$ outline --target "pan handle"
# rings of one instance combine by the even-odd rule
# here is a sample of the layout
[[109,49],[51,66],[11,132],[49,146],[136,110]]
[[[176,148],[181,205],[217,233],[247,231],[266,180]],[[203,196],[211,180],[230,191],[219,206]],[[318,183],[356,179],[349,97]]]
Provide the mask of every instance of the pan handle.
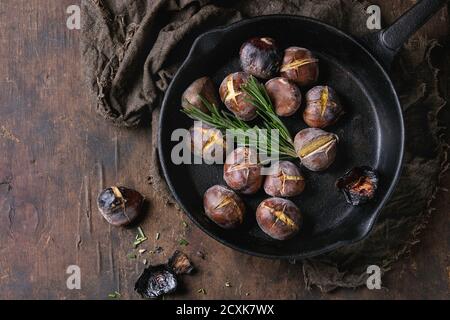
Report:
[[417,31],[442,7],[449,1],[447,0],[421,0],[404,14],[390,26],[376,33],[365,36],[362,40],[375,56],[380,60],[386,69],[390,69],[390,67],[394,57],[411,36]]

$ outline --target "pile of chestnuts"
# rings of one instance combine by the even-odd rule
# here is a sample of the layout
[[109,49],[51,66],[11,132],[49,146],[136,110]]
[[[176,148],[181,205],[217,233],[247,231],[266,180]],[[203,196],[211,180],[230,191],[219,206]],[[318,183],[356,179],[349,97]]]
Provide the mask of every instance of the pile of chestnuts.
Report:
[[[268,37],[254,37],[245,42],[241,47],[239,53],[241,70],[227,75],[216,92],[212,79],[203,77],[194,81],[182,95],[182,108],[197,108],[206,113],[210,113],[200,96],[217,106],[220,100],[227,109],[240,121],[252,121],[258,117],[258,110],[243,87],[251,75],[264,82],[264,88],[277,116],[282,117],[292,117],[302,108],[301,116],[307,127],[296,134],[293,143],[296,153],[303,167],[313,172],[324,171],[332,165],[337,156],[339,139],[337,135],[324,130],[337,122],[346,112],[337,92],[329,85],[318,85],[319,75],[319,59],[313,52],[305,48],[293,46],[280,50],[275,39]],[[303,224],[303,216],[295,203],[285,198],[300,196],[305,188],[306,182],[301,170],[295,163],[288,161],[280,161],[271,167],[275,168],[267,175],[262,175],[262,166],[258,158],[257,150],[247,147],[238,147],[227,155],[223,169],[223,184],[210,187],[204,194],[203,203],[206,216],[219,226],[226,229],[240,228],[246,218],[246,208],[242,197],[257,194],[262,188],[269,198],[261,202],[256,211],[256,220],[262,231],[272,238],[278,240],[287,240],[299,233]],[[373,198],[377,187],[377,174],[372,168],[361,167],[351,170],[335,184],[351,205],[359,205]],[[210,160],[205,152],[218,146],[225,149],[224,137],[218,129],[204,125],[200,128],[191,128],[192,146],[196,145],[198,149],[192,148],[192,152],[206,160]],[[302,88],[307,90],[303,97]]]

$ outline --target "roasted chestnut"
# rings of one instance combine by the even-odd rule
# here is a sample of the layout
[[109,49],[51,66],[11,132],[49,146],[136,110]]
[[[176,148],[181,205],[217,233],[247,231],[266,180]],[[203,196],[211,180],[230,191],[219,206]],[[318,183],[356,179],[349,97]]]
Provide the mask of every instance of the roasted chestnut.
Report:
[[152,299],[156,299],[166,294],[174,292],[177,288],[177,279],[175,273],[166,265],[158,265],[156,266],[151,266],[145,269],[135,284],[135,291],[139,293],[143,298]]
[[300,86],[306,86],[313,85],[317,81],[319,74],[319,70],[318,59],[314,56],[310,50],[304,48],[298,47],[290,47],[285,50],[284,55],[283,62],[281,68],[281,76],[282,76],[291,80]]
[[245,207],[243,202],[235,192],[223,186],[215,185],[207,190],[204,195],[203,202],[206,215],[214,222],[221,227],[226,229],[230,229],[238,227],[243,223],[245,212]]
[[300,107],[302,101],[302,97],[301,92],[297,86],[285,78],[279,77],[270,80],[264,85],[270,98],[274,106],[277,116],[290,116],[294,114]]
[[306,107],[303,114],[303,119],[308,126],[316,128],[323,128],[333,124],[340,118],[343,113],[343,108],[339,98],[334,90],[328,86],[316,86],[308,91],[306,97]]
[[256,219],[258,224],[263,231],[271,237],[278,240],[286,240],[296,235],[301,227],[302,221],[302,217],[299,209],[292,201],[281,198],[270,198],[261,202],[256,211]]
[[260,188],[263,181],[263,177],[261,174],[261,167],[258,161],[257,151],[253,149],[245,147],[239,147],[229,154],[226,159],[224,167],[224,174],[223,176],[225,181],[230,188],[244,194],[255,194]]
[[341,190],[344,195],[347,202],[355,206],[365,203],[370,200],[374,197],[378,186],[378,175],[376,171],[366,165],[361,167],[356,167],[347,172],[345,175],[337,180],[336,185],[339,190]]
[[281,63],[282,57],[281,53],[278,49],[274,39],[266,37],[260,38],[256,37],[248,40],[241,46],[240,53],[240,61],[242,69],[247,73],[263,79],[269,79],[273,77],[278,73]]
[[325,131],[317,128],[308,128],[302,130],[295,136],[294,143],[295,149],[297,154],[301,160],[302,164],[308,169],[312,171],[322,171],[326,169],[334,162],[337,150],[338,139],[337,135]]
[[257,108],[253,104],[249,102],[250,97],[246,93],[242,91],[241,86],[246,83],[249,77],[248,73],[241,72],[237,72],[227,76],[222,82],[219,89],[220,95],[222,101],[229,110],[238,118],[244,121],[249,121],[255,119],[257,115]]
[[204,104],[201,98],[205,99],[208,102],[217,106],[219,105],[219,103],[214,84],[209,77],[203,77],[196,80],[185,90],[183,94],[181,103],[183,108],[188,109],[195,107],[204,112],[205,113],[209,113],[208,108]]
[[132,189],[120,186],[113,186],[102,191],[97,198],[97,204],[100,212],[105,219],[111,224],[115,226],[124,226],[133,222],[140,214],[144,200],[144,197],[138,192]]
[[301,174],[299,169],[296,165],[291,162],[287,161],[281,161],[273,164],[273,168],[277,168],[277,171],[267,176],[264,183],[264,189],[267,194],[276,197],[292,197],[300,194],[304,190],[305,186],[305,179]]
[[[226,145],[221,131],[208,125],[202,122],[201,125],[196,124],[190,128],[191,146],[191,150],[193,154],[204,159],[208,163],[214,163],[215,160],[219,160],[223,161],[225,153],[225,149]],[[217,154],[218,151],[221,154]]]

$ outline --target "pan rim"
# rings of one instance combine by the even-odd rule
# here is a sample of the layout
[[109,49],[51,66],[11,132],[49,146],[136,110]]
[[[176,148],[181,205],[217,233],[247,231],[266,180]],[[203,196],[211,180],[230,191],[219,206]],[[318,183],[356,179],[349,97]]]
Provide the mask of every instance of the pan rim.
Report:
[[[391,79],[378,59],[356,38],[338,28],[316,19],[304,16],[284,14],[273,14],[245,19],[231,24],[227,26],[218,27],[203,33],[196,38],[191,47],[189,53],[175,74],[165,94],[160,109],[158,134],[157,139],[158,155],[164,178],[172,195],[175,199],[180,207],[195,225],[206,234],[220,243],[226,246],[243,253],[254,256],[271,259],[299,259],[308,258],[336,250],[341,247],[361,241],[369,236],[375,224],[379,217],[380,212],[392,195],[398,183],[403,167],[405,136],[405,132],[403,112],[401,106],[397,93]],[[306,252],[302,254],[286,255],[279,255],[267,254],[242,248],[223,239],[201,225],[199,221],[185,207],[169,177],[168,169],[166,165],[166,158],[162,150],[162,125],[164,116],[167,109],[167,101],[175,80],[184,70],[195,52],[200,41],[212,34],[229,32],[241,26],[257,22],[263,20],[269,20],[272,19],[294,19],[306,21],[320,25],[346,38],[351,41],[362,50],[365,54],[371,58],[386,80],[392,92],[396,107],[396,111],[400,121],[399,133],[400,144],[398,147],[398,160],[392,181],[385,195],[378,205],[372,212],[370,216],[370,221],[360,236],[350,239],[345,239],[316,250]]]

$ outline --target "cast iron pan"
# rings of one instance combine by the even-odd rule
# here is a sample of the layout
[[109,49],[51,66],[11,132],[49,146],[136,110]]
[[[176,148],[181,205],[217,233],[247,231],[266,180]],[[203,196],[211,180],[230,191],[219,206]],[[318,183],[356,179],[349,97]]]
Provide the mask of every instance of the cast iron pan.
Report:
[[[395,54],[407,39],[447,1],[423,0],[418,3],[392,26],[365,39],[358,40],[331,26],[316,20],[298,16],[278,15],[266,16],[245,20],[226,27],[208,32],[197,38],[187,58],[175,76],[165,96],[161,110],[158,147],[160,160],[164,176],[174,197],[196,225],[212,237],[230,247],[249,254],[266,257],[295,259],[314,256],[360,240],[368,235],[381,209],[392,193],[400,174],[404,144],[404,130],[401,106],[387,71]],[[227,74],[240,70],[238,58],[239,49],[243,42],[254,36],[267,36],[275,38],[282,50],[290,46],[301,46],[310,49],[319,57],[321,74],[318,84],[326,84],[336,89],[347,108],[347,115],[327,131],[335,132],[340,138],[337,161],[324,173],[313,173],[303,169],[307,182],[306,190],[299,196],[291,199],[298,205],[305,218],[304,229],[293,239],[286,241],[271,240],[257,226],[254,214],[259,203],[268,196],[262,191],[255,195],[242,197],[247,205],[247,221],[244,227],[238,230],[222,230],[204,215],[202,196],[207,189],[216,184],[223,184],[223,165],[175,165],[171,160],[171,150],[179,141],[171,141],[172,132],[179,128],[189,128],[194,122],[179,111],[182,92],[196,79],[208,74],[218,87]],[[376,199],[357,208],[347,204],[342,196],[335,188],[335,180],[353,166],[368,165],[377,169],[380,174],[380,182]],[[293,136],[301,129],[306,127],[299,112],[293,116],[283,119]]]

